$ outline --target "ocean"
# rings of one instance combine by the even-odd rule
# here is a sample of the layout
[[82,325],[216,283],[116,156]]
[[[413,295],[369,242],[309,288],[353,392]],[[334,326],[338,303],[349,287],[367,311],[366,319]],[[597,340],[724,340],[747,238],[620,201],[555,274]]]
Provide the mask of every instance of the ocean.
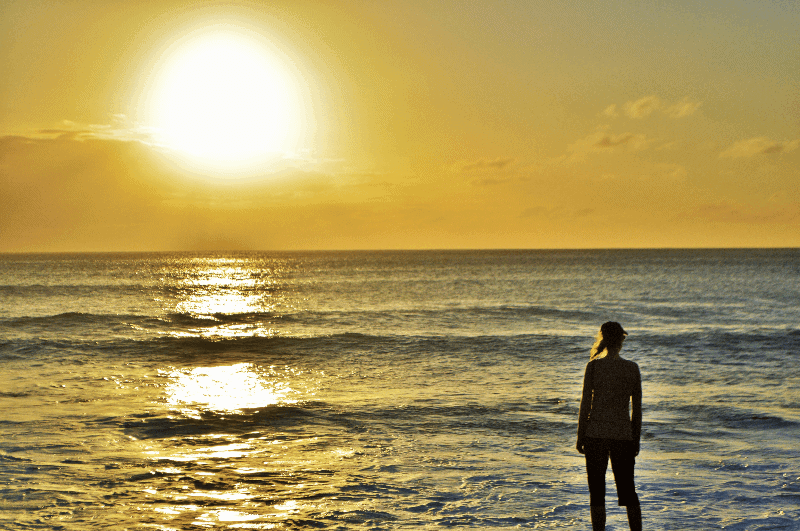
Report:
[[[289,252],[0,255],[0,528],[12,530],[388,529],[480,528],[589,529],[589,501],[583,459],[574,447],[583,372],[595,334],[604,321],[617,320],[630,332],[621,356],[639,363],[643,380],[643,440],[635,474],[646,530],[800,530],[800,249],[747,250],[664,250]],[[628,529],[609,471],[607,482],[608,529]]]

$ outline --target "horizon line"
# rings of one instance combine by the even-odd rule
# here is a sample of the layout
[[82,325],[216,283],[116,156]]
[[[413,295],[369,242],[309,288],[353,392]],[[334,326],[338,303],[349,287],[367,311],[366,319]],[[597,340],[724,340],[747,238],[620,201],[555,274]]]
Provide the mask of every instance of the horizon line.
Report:
[[221,249],[159,250],[76,250],[54,251],[43,250],[7,251],[0,251],[0,255],[30,255],[109,254],[163,254],[186,253],[335,253],[358,252],[472,252],[531,251],[691,251],[714,250],[800,250],[800,246],[730,247],[712,247],[704,246],[702,247],[557,247],[526,248],[522,247],[471,248],[362,248],[346,249],[342,248],[320,249]]

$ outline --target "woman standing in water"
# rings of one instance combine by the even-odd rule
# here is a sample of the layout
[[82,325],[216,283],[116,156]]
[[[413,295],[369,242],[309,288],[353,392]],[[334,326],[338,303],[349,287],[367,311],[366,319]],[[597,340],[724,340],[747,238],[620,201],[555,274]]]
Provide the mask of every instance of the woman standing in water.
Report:
[[[611,461],[620,506],[626,506],[629,524],[632,531],[642,530],[642,519],[639,501],[634,484],[634,470],[635,458],[639,452],[642,421],[641,404],[642,395],[640,371],[636,363],[621,358],[619,354],[627,334],[618,322],[606,322],[602,326],[591,351],[591,358],[586,367],[578,426],[577,448],[580,453],[585,454],[590,496],[592,529],[596,531],[605,529],[606,516],[605,507],[605,478],[609,457]],[[632,402],[632,415],[628,410]]]

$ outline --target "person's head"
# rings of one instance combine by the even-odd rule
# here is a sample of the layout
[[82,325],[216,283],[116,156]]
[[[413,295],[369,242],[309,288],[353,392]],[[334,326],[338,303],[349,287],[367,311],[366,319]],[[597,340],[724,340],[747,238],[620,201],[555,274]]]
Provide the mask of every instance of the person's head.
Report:
[[627,333],[618,322],[606,322],[601,327],[596,339],[596,341],[591,350],[591,360],[596,358],[606,351],[606,357],[613,357],[618,356]]

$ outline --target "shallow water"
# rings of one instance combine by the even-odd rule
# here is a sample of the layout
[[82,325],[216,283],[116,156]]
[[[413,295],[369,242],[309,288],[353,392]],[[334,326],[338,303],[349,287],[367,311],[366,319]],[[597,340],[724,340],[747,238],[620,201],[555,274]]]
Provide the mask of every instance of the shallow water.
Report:
[[[573,448],[582,376],[593,334],[604,320],[619,319],[630,333],[623,355],[641,365],[644,394],[644,437],[636,475],[647,529],[800,530],[800,456],[795,448],[800,431],[800,307],[800,252],[794,250],[698,251],[577,251],[91,255],[0,256],[0,379],[0,527],[15,529],[381,529],[443,527],[588,529],[588,496],[582,458]],[[608,474],[609,529],[628,528]]]

